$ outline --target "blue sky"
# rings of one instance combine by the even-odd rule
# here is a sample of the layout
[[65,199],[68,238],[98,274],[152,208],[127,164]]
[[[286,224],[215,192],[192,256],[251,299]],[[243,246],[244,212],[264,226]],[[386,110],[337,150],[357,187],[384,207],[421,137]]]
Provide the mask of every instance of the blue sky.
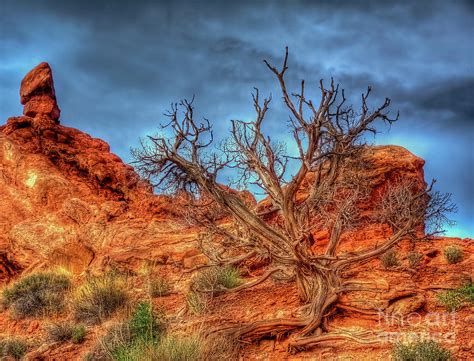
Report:
[[[401,119],[389,129],[382,126],[375,143],[402,145],[426,160],[425,173],[427,179],[436,178],[438,190],[452,193],[459,210],[453,217],[458,223],[447,234],[474,237],[473,201],[474,135],[474,49],[472,42],[474,31],[474,5],[472,1],[238,1],[104,1],[2,0],[0,6],[0,116],[3,123],[9,116],[21,114],[18,91],[20,81],[24,74],[39,62],[46,61],[53,67],[62,123],[82,130],[109,142],[113,152],[130,162],[130,148],[136,145],[139,137],[155,132],[164,112],[170,103],[195,94],[198,114],[205,116],[213,122],[217,135],[225,136],[230,119],[245,119],[253,116],[250,94],[255,85],[264,93],[278,94],[274,79],[262,63],[262,59],[279,62],[286,45],[290,48],[289,83],[294,85],[303,77],[309,85],[333,76],[346,90],[355,104],[368,84],[374,88],[373,104],[377,105],[385,96],[392,98],[392,109],[400,111]],[[278,96],[274,96],[267,130],[275,137],[283,135],[287,117]]]

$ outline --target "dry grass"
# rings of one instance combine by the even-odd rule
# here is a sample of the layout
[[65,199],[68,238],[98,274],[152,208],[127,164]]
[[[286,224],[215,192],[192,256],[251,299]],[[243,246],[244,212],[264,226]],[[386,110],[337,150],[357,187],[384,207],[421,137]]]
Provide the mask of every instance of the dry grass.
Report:
[[151,298],[152,297],[162,297],[167,295],[170,294],[172,288],[168,280],[163,277],[159,276],[155,276],[157,277],[151,278],[148,281],[148,292]]
[[229,289],[234,288],[238,286],[242,283],[242,279],[240,277],[240,273],[238,269],[229,265],[224,267],[212,267],[200,272],[193,277],[191,284],[191,289],[194,290],[203,291],[213,293],[217,293],[224,289]]
[[21,360],[24,354],[28,351],[28,345],[26,341],[22,339],[18,338],[7,338],[0,340],[0,355],[2,360],[10,360],[8,359]]
[[399,266],[400,265],[400,261],[398,260],[397,253],[394,249],[391,249],[384,253],[381,258],[381,261],[384,267],[387,269]]
[[65,305],[65,298],[66,294],[70,289],[71,283],[69,274],[60,270],[46,271],[33,273],[22,277],[2,291],[2,302],[3,306],[11,309],[14,316],[21,318],[43,316],[53,314],[62,311]]
[[113,273],[109,273],[99,277],[92,277],[86,281],[86,283],[79,288],[73,302],[74,315],[76,320],[92,324],[97,324],[102,322],[110,317],[119,309],[123,307],[127,304],[128,298],[127,283],[124,278]]
[[70,341],[77,344],[82,343],[84,339],[86,334],[86,330],[84,326],[80,324],[76,325],[71,322],[62,322],[58,323],[54,323],[50,325],[46,328],[48,335],[48,339],[54,342],[63,342]]

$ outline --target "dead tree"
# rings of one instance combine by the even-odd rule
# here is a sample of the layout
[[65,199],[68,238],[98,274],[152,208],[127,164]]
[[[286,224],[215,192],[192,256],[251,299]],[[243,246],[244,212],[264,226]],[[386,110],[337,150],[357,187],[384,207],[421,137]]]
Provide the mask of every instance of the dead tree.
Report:
[[[364,149],[364,135],[375,132],[375,121],[392,122],[396,120],[389,117],[390,100],[386,98],[382,105],[371,110],[367,102],[371,89],[361,95],[361,109],[357,111],[347,105],[343,90],[332,81],[327,88],[320,80],[321,99],[317,104],[305,96],[305,82],[301,81],[299,92],[290,96],[285,80],[285,75],[288,69],[288,48],[280,70],[265,61],[266,66],[276,76],[289,116],[289,129],[297,149],[297,155],[288,156],[284,145],[272,141],[261,129],[272,98],[261,99],[257,88],[252,97],[257,118],[252,121],[233,120],[230,139],[219,147],[212,148],[213,132],[209,121],[195,122],[192,101],[172,105],[164,129],[171,132],[170,136],[149,136],[134,153],[140,172],[155,184],[169,191],[184,190],[206,200],[233,219],[232,223],[215,221],[214,212],[204,211],[199,217],[208,230],[202,240],[204,250],[206,241],[212,264],[236,264],[258,256],[268,260],[269,268],[262,276],[230,291],[236,292],[259,284],[276,272],[296,282],[299,297],[302,305],[294,318],[259,321],[234,329],[237,337],[250,339],[276,333],[293,331],[290,345],[295,348],[310,346],[322,340],[343,337],[354,339],[356,335],[338,335],[322,334],[324,321],[342,293],[360,290],[360,286],[344,280],[341,275],[348,270],[378,257],[404,239],[426,236],[419,225],[432,224],[435,233],[446,219],[444,214],[453,208],[447,195],[431,194],[431,188],[401,181],[390,185],[371,218],[390,227],[390,235],[372,248],[354,253],[340,253],[339,249],[342,233],[364,220],[358,206],[368,195],[368,189],[355,169]],[[264,213],[244,202],[236,192],[218,182],[218,177],[225,168],[238,171],[240,181],[257,185],[268,197],[271,207]],[[328,231],[329,240],[325,250],[317,254],[313,251],[313,240],[311,231],[316,229]],[[288,173],[289,163],[299,166],[293,176]],[[311,182],[303,194],[300,189],[309,178]],[[267,219],[270,211],[274,215],[270,223]]]

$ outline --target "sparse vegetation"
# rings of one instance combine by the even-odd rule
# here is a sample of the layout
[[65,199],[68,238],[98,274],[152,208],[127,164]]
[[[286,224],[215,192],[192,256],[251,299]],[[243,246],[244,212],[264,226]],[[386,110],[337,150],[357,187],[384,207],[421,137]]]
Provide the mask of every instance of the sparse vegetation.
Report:
[[197,315],[203,314],[207,307],[208,301],[206,296],[194,291],[190,291],[186,296],[186,302],[187,308],[192,314]]
[[126,290],[126,283],[124,279],[114,273],[110,273],[99,277],[93,277],[87,280],[87,282],[78,289],[77,294],[73,302],[74,313],[75,317],[78,321],[86,322],[92,324],[97,324],[108,318],[118,309],[124,306],[128,299],[128,294]]
[[165,315],[163,310],[156,311],[149,302],[140,302],[137,306],[129,322],[130,330],[133,338],[157,339],[166,329],[166,322]]
[[7,338],[0,340],[0,355],[2,359],[7,358],[12,358],[15,360],[20,360],[27,351],[28,349],[28,345],[26,341],[22,339],[18,338]]
[[106,334],[91,353],[90,357],[94,360],[99,359],[111,359],[119,361],[126,360],[133,360],[152,359],[150,354],[156,346],[158,341],[166,331],[166,321],[164,312],[154,310],[151,304],[147,302],[141,302],[136,307],[129,320],[115,325],[110,328]]
[[381,261],[383,265],[386,269],[396,267],[400,265],[400,263],[398,259],[396,251],[393,248],[382,255],[381,260]]
[[9,287],[4,290],[2,294],[2,304],[12,310],[14,316],[21,318],[47,315],[61,311],[64,307],[65,303],[65,294],[70,289],[71,283],[68,273],[57,271],[45,271],[30,274],[23,277],[16,281]]
[[456,245],[449,245],[451,246],[447,246],[444,250],[444,255],[449,264],[453,264],[458,263],[462,260],[463,256],[463,252],[461,248]]
[[444,291],[437,294],[438,302],[445,306],[448,311],[455,311],[460,309],[470,304],[474,304],[474,283],[468,283],[463,286],[456,289]]
[[82,343],[84,339],[86,334],[86,328],[82,325],[76,325],[71,322],[67,322],[53,323],[47,327],[48,337],[51,341],[58,342],[62,342],[71,341],[74,343]]
[[395,346],[393,354],[395,361],[449,361],[454,359],[450,351],[447,350],[440,346],[437,342],[430,340],[425,340],[405,345],[403,344],[399,344]]
[[209,268],[197,274],[192,280],[191,285],[191,289],[196,290],[203,292],[217,293],[222,290],[234,288],[241,284],[242,282],[239,271],[238,269],[232,266],[226,266],[224,267],[215,267]]
[[71,323],[65,322],[61,322],[63,323],[55,323],[48,326],[47,329],[48,337],[51,341],[56,342],[64,342],[70,340],[72,336],[72,332],[73,326]]
[[423,258],[423,255],[417,252],[409,252],[407,256],[408,261],[409,263],[409,267],[412,268],[416,268],[420,263]]
[[85,326],[83,325],[75,325],[72,330],[71,341],[76,344],[79,344],[83,342],[85,338],[87,332]]
[[132,340],[132,336],[130,330],[129,324],[126,322],[121,322],[113,325],[109,328],[105,336],[100,339],[94,349],[86,355],[86,360],[111,360],[115,359],[113,354],[117,353],[120,348],[124,348],[130,345]]
[[159,342],[153,352],[154,359],[166,361],[196,361],[200,359],[203,343],[201,337],[197,334],[193,334],[191,335],[167,335]]
[[150,296],[153,297],[162,297],[168,295],[171,291],[171,286],[169,282],[166,278],[159,276],[158,277],[150,278],[148,282],[148,291]]

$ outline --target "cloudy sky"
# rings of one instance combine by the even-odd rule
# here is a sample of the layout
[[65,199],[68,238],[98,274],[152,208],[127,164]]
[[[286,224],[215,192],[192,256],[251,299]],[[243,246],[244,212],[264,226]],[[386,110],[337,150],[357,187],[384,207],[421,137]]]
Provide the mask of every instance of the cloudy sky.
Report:
[[113,151],[130,162],[130,150],[141,136],[153,133],[170,103],[195,94],[198,114],[210,118],[219,136],[224,136],[229,127],[229,119],[245,119],[253,116],[250,94],[254,86],[274,95],[267,131],[276,137],[283,137],[287,117],[278,96],[275,80],[262,63],[263,58],[279,63],[286,45],[290,48],[288,79],[291,85],[303,78],[316,89],[317,80],[333,77],[344,87],[356,105],[361,93],[369,84],[374,88],[373,105],[377,105],[386,95],[392,99],[392,109],[400,111],[401,119],[389,129],[382,126],[375,143],[402,145],[426,160],[426,179],[436,178],[438,190],[452,193],[460,211],[452,217],[458,222],[447,234],[474,237],[473,201],[474,73],[474,1],[468,1],[264,1],[104,1],[0,0],[0,116],[2,124],[9,116],[21,114],[18,91],[20,80],[27,71],[42,61],[48,61],[53,68],[62,124],[82,130],[109,142]]

